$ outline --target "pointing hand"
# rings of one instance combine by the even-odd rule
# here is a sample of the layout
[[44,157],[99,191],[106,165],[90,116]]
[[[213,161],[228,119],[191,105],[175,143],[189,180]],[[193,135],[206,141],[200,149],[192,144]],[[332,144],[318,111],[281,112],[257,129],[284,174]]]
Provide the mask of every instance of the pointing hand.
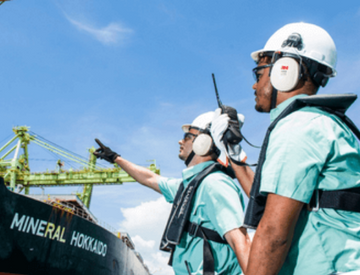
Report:
[[95,140],[100,147],[93,153],[97,158],[103,159],[111,163],[115,163],[115,159],[119,156],[116,152],[113,152],[110,148],[103,145],[99,139],[95,139]]

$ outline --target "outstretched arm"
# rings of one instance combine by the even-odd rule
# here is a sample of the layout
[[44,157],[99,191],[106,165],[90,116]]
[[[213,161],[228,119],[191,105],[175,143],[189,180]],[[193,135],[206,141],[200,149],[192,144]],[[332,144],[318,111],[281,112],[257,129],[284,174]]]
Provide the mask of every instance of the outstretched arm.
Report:
[[141,166],[135,164],[119,156],[114,161],[125,171],[138,182],[141,184],[153,189],[154,190],[160,193],[161,193],[158,183],[160,176],[153,172]]
[[124,159],[118,154],[113,151],[108,147],[102,144],[100,140],[96,139],[95,140],[100,147],[93,154],[98,158],[104,159],[111,163],[116,163],[126,172],[138,182],[141,184],[146,186],[160,193],[161,193],[158,183],[160,176],[149,170]]
[[285,197],[278,195],[269,193],[268,195],[264,214],[256,231],[251,248],[246,275],[272,275],[278,274],[284,262],[291,244],[296,224],[300,213],[303,207],[304,203]]
[[225,238],[235,253],[243,273],[247,274],[246,272],[251,242],[250,238],[247,232],[246,228],[237,228],[230,231],[225,234]]

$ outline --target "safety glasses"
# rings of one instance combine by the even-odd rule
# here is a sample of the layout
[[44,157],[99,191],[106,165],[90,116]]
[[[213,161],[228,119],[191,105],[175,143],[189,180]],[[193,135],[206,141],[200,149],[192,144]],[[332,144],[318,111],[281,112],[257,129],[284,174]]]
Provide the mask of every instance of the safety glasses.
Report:
[[270,67],[274,65],[272,64],[269,64],[265,65],[256,67],[252,70],[254,79],[256,82],[256,83],[258,82],[260,77],[263,74],[260,74],[257,72],[268,67]]
[[197,135],[189,132],[188,132],[184,134],[183,140],[186,141],[190,139],[191,139],[192,135],[194,138],[198,136]]

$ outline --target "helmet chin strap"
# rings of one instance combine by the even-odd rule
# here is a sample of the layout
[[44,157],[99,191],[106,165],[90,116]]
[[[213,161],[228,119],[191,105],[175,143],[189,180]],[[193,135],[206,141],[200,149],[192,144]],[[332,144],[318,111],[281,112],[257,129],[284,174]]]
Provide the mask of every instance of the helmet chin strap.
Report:
[[271,100],[270,110],[274,109],[275,107],[276,109],[277,98],[278,90],[273,87],[272,91]]
[[187,167],[192,160],[195,155],[194,151],[191,151],[191,152],[185,161],[185,164]]

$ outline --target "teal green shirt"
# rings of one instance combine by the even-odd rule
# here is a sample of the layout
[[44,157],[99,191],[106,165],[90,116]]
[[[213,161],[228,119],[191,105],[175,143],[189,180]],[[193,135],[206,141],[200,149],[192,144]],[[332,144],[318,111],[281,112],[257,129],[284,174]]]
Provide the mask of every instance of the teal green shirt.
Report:
[[[306,203],[310,202],[314,189],[331,190],[345,189],[360,186],[360,150],[358,141],[349,128],[337,117],[314,107],[304,107],[279,121],[271,133],[261,177],[261,193],[273,193]],[[280,274],[309,275],[329,274],[335,272],[345,272],[360,270],[360,214],[347,211],[328,209],[320,209],[318,212],[303,210],[300,215],[289,252]],[[306,96],[300,95],[287,100],[271,111],[270,116],[272,121],[296,98]]]
[[[243,214],[244,205],[241,191],[238,185],[228,176],[221,172],[215,172],[206,176],[196,192],[190,216],[190,221],[200,224],[204,227],[217,231],[222,237],[230,230],[241,227],[243,224],[244,212]],[[180,244],[176,246],[173,258],[173,266],[174,270],[177,275],[189,275],[184,262],[188,261],[191,272],[191,274],[203,274],[203,239],[198,237],[192,238],[186,231],[182,236]],[[210,241],[215,261],[215,274],[226,274],[237,275],[242,273],[235,254],[229,245],[222,244]],[[183,181],[185,189],[194,176],[214,162],[208,161],[189,168],[185,169],[182,174],[183,179],[173,179],[161,177],[158,183],[161,191],[167,201],[172,204],[180,184]]]

